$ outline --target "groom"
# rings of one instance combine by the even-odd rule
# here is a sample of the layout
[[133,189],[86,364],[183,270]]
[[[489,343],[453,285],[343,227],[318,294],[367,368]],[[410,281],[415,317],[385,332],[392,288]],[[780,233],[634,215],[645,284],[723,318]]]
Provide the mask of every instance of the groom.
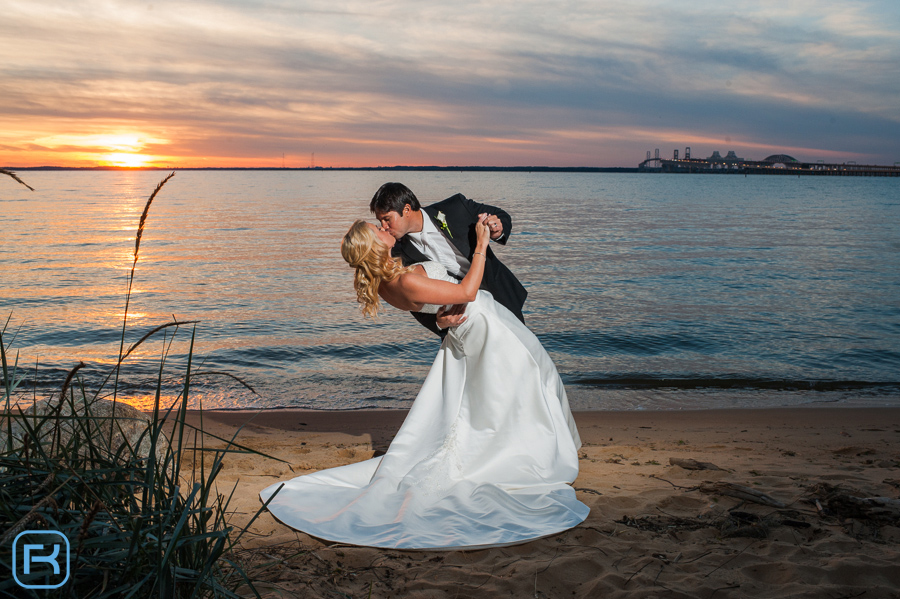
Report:
[[[381,186],[370,202],[370,208],[385,230],[398,240],[392,251],[395,257],[400,257],[405,265],[430,260],[440,262],[451,275],[460,279],[468,272],[475,246],[475,223],[483,219],[491,231],[491,239],[505,245],[509,237],[512,224],[510,215],[499,208],[477,203],[460,194],[423,208],[411,190],[401,183],[388,182]],[[484,274],[481,286],[523,322],[522,307],[528,293],[512,272],[496,258],[492,250],[488,247]],[[448,311],[440,310],[437,315],[413,313],[414,317],[425,327],[443,337],[447,327],[459,325],[464,319],[464,306],[455,306]]]

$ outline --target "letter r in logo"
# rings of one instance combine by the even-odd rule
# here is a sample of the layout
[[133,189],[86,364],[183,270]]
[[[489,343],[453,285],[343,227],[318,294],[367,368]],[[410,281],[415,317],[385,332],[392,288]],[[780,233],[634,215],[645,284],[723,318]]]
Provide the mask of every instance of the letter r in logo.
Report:
[[42,556],[41,555],[33,556],[32,551],[37,550],[43,552],[45,546],[41,544],[24,544],[24,555],[23,566],[24,574],[28,575],[31,574],[31,565],[34,563],[52,563],[53,573],[57,576],[60,572],[59,564],[56,558],[58,557],[60,548],[58,544],[53,544],[53,551],[50,555]]

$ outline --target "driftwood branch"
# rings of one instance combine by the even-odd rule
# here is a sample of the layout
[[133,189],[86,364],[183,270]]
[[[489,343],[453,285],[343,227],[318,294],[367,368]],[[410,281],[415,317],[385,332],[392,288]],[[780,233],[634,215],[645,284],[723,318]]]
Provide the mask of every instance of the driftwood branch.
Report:
[[723,470],[723,469],[709,462],[700,462],[693,459],[669,458],[670,465],[677,466],[690,470]]
[[860,498],[847,495],[844,499],[849,503],[855,505],[863,510],[870,516],[886,516],[894,518],[900,518],[900,499],[896,499],[885,497]]
[[702,483],[698,488],[702,493],[724,495],[759,504],[782,509],[787,505],[769,496],[754,489],[744,486],[721,481],[716,483],[706,482]]

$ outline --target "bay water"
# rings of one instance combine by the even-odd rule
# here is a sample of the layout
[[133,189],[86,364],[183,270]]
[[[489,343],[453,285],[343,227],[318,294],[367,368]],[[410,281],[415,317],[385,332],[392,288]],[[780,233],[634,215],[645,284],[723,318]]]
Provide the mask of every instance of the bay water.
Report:
[[[810,405],[900,405],[900,179],[665,174],[288,170],[178,170],[152,203],[142,237],[125,335],[125,348],[172,318],[200,322],[155,334],[129,357],[122,372],[120,397],[139,407],[149,407],[165,353],[164,388],[177,395],[193,335],[193,402],[220,409],[298,407],[324,410],[409,407],[437,352],[440,341],[406,314],[386,305],[375,321],[362,317],[352,287],[352,273],[339,254],[340,239],[356,218],[372,219],[367,203],[379,185],[391,179],[407,184],[425,205],[458,192],[511,213],[514,225],[510,242],[493,248],[529,290],[525,320],[552,355],[567,386],[573,409],[689,409]],[[118,358],[128,274],[132,265],[136,229],[147,198],[166,171],[21,171],[32,192],[7,178],[0,182],[0,309],[7,326],[3,337],[24,376],[25,399],[50,395],[79,360],[87,365],[78,372],[87,386],[98,384]]]

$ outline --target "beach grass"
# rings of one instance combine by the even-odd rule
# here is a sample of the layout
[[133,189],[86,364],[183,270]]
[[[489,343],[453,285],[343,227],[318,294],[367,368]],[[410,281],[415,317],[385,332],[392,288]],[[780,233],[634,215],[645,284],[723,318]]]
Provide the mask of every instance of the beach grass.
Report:
[[[25,377],[11,348],[9,317],[0,331],[0,359],[2,363],[2,397],[0,417],[0,565],[17,575],[0,578],[0,597],[235,597],[259,594],[236,557],[235,546],[265,506],[261,507],[243,529],[230,524],[230,507],[237,485],[223,491],[215,484],[227,455],[238,453],[263,455],[236,442],[236,437],[222,438],[209,435],[186,419],[195,369],[193,363],[196,323],[174,319],[147,332],[126,351],[127,310],[143,230],[151,202],[172,174],[151,195],[140,220],[128,288],[119,357],[100,384],[90,390],[79,374],[86,364],[78,362],[50,398],[30,397],[19,388]],[[149,414],[138,412],[116,397],[120,370],[135,347],[161,336],[162,346],[153,411]],[[69,541],[68,580],[52,590],[25,588],[58,581],[45,567],[29,574],[14,568],[14,543],[41,536],[46,531],[58,531]],[[164,400],[163,377],[172,369],[168,354],[173,339],[186,324],[194,325],[185,362],[176,366],[181,382],[175,400]],[[112,401],[100,397],[101,390],[112,381]]]

